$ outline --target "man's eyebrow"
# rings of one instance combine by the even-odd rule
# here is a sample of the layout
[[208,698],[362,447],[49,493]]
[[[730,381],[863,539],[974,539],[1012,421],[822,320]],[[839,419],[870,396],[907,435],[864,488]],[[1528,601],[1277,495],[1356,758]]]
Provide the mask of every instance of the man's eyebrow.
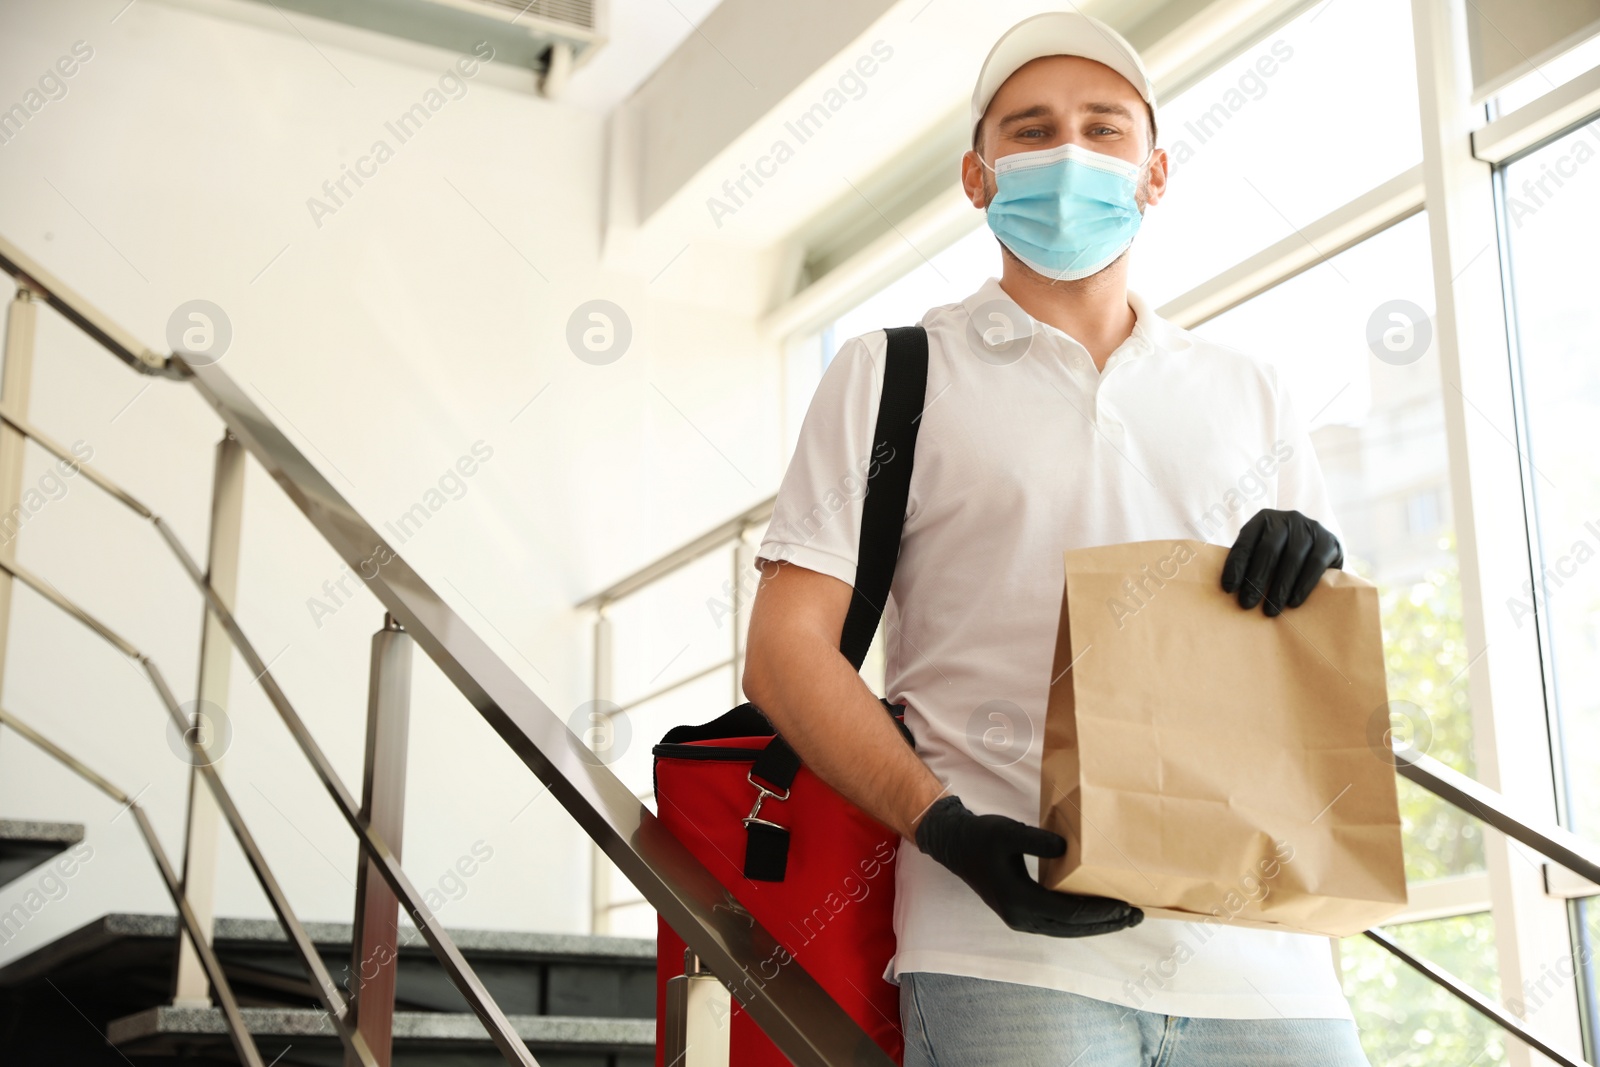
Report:
[[996,125],[1002,127],[1024,120],[1049,116],[1053,113],[1051,108],[1043,104],[1038,104],[1028,108],[1005,115]]
[[1106,114],[1119,115],[1131,121],[1135,118],[1128,108],[1118,103],[1108,102],[1096,102],[1083,104],[1079,110],[1094,114]]

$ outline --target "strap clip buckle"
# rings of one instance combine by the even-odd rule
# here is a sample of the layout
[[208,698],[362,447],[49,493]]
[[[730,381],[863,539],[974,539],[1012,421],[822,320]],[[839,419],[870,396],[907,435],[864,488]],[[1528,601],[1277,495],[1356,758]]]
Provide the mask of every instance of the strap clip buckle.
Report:
[[788,829],[780,825],[758,817],[763,802],[770,797],[780,802],[788,799],[791,791],[787,788],[783,789],[781,793],[773,791],[755,780],[752,772],[747,773],[747,781],[759,792],[749,814],[742,821],[747,827],[751,824],[755,823],[778,829]]

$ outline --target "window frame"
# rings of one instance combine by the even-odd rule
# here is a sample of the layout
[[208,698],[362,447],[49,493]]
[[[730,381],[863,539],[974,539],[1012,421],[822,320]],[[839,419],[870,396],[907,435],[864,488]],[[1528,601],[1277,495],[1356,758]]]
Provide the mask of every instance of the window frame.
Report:
[[[1500,246],[1507,321],[1507,345],[1519,450],[1532,456],[1532,415],[1526,395],[1524,349],[1518,324],[1515,269],[1509,201],[1509,170],[1514,164],[1600,120],[1600,70],[1600,65],[1491,124],[1501,126],[1491,162],[1493,191]],[[1552,788],[1561,825],[1571,825],[1572,783],[1567,766],[1563,710],[1556,680],[1558,668],[1542,584],[1536,577],[1547,572],[1542,515],[1535,483],[1525,480],[1523,506],[1530,533],[1530,571],[1534,578],[1531,587],[1535,608],[1533,628],[1539,642],[1544,701],[1551,739]],[[1600,1047],[1600,976],[1597,972],[1595,939],[1590,930],[1590,920],[1600,912],[1600,896],[1581,897],[1552,883],[1566,880],[1547,862],[1546,882],[1551,894],[1565,898],[1573,958],[1591,960],[1587,968],[1574,968],[1584,1056],[1593,1062]],[[1581,115],[1572,108],[1572,100],[1584,100],[1591,110]]]

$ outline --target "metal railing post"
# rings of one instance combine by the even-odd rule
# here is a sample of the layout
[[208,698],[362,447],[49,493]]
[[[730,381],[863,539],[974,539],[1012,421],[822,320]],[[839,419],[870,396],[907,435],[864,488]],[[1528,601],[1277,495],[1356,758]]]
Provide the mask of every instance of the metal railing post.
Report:
[[[593,643],[593,696],[595,709],[603,715],[612,696],[613,686],[612,659],[612,624],[606,613],[606,606],[602,604],[596,614]],[[597,843],[591,843],[591,933],[606,934],[610,932],[611,892],[611,863]]]
[[[401,856],[407,757],[413,641],[392,616],[386,613],[383,628],[372,637],[361,818],[386,842],[398,862]],[[398,899],[370,858],[361,853],[358,863],[351,971],[347,984],[355,1028],[364,1038],[380,1067],[390,1065],[398,953]],[[359,1061],[347,1053],[346,1067],[359,1067]]]
[[[237,439],[227,432],[216,446],[208,553],[207,579],[219,598],[231,608],[235,606],[240,545],[245,457]],[[184,893],[207,939],[212,935],[220,813],[215,799],[195,767],[190,776],[182,875]],[[202,731],[205,758],[219,767],[227,746],[226,716],[229,705],[229,682],[233,652],[231,642],[219,620],[203,606],[196,704],[190,716],[194,729]],[[209,982],[196,949],[187,932],[181,928],[173,997],[174,1006],[210,1006]]]
[[729,990],[706,968],[693,950],[686,948],[684,954],[684,973],[668,979],[666,992],[663,1047],[665,1067],[729,1067],[731,1030],[726,1024],[732,1009]]
[[[3,367],[0,371],[0,405],[26,418],[30,396],[37,304],[34,292],[22,281],[10,306],[7,320]],[[0,557],[9,562],[15,562],[15,541],[23,521],[21,509],[23,460],[27,438],[10,424],[0,423]],[[13,581],[9,573],[0,573],[0,691],[3,691],[4,669],[9,632]]]

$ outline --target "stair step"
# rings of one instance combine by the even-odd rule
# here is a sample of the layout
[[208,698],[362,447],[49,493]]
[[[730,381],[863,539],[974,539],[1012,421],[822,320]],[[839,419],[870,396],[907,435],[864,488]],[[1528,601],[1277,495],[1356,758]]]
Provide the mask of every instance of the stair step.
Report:
[[[649,1018],[653,1015],[655,950],[654,939],[593,935],[465,929],[448,932],[507,1014]],[[38,982],[46,975],[68,991],[74,985],[101,985],[112,976],[136,978],[128,987],[165,991],[175,956],[177,924],[175,917],[112,913],[55,940],[0,969],[0,990]],[[301,965],[275,920],[219,918],[215,923],[214,946],[243,1004],[296,1007],[316,1002]],[[465,1012],[467,1007],[418,931],[402,927],[396,1007],[423,1011]],[[336,983],[358,984],[351,974],[350,923],[306,923],[306,928]],[[143,1007],[164,999],[158,995],[126,1007]]]
[[[545,1053],[575,1053],[583,1058],[561,1058],[560,1064],[641,1065],[653,1062],[655,1031],[653,1020],[607,1018],[510,1015],[509,1019],[518,1035],[544,1064],[555,1063]],[[110,1022],[106,1035],[111,1044],[129,1055],[222,1053],[228,1046],[226,1025],[219,1009],[159,1007]],[[242,1015],[265,1055],[277,1054],[280,1044],[290,1046],[279,1063],[336,1063],[341,1054],[336,1032],[327,1016],[317,1009],[245,1008]],[[397,1012],[394,1018],[394,1044],[398,1061],[408,1052],[449,1053],[453,1064],[457,1053],[483,1051],[497,1056],[482,1024],[471,1013]]]
[[[165,1007],[171,999],[177,924],[172,916],[109,913],[0,967],[0,1060],[15,1051],[19,1062],[71,1062],[76,1067],[127,1067],[122,1051],[107,1046],[101,1035],[113,1024],[128,1039],[131,1059],[175,1048],[192,1067],[234,1062],[219,1012]],[[533,1047],[554,1050],[537,1053],[542,1067],[651,1067],[653,1048],[655,996],[655,941],[647,938],[463,929],[449,932],[491,995]],[[275,921],[219,918],[213,943],[239,1001],[277,1044],[261,1043],[267,1061],[294,1045],[278,1066],[342,1067],[342,1055],[333,1037],[311,1039],[322,1011],[298,960]],[[395,1067],[471,1067],[503,1063],[419,933],[403,927],[397,975],[397,1017],[410,1029]],[[349,982],[351,924],[313,922],[306,928],[336,983]],[[302,1043],[285,1027],[311,1027]]]
[[0,886],[4,886],[52,859],[84,838],[84,824],[0,819]]
[[[460,928],[446,928],[449,935],[464,954],[505,954],[534,957],[638,961],[655,959],[656,941],[651,938]],[[176,935],[177,921],[174,916],[127,913],[109,913],[69,936],[87,932],[95,942],[118,938],[170,939]],[[258,943],[287,945],[287,937],[276,920],[218,917],[214,924],[214,941],[243,944]],[[311,940],[318,945],[349,946],[353,927],[349,922],[302,922]],[[429,951],[422,935],[410,926],[401,926],[401,945]]]

